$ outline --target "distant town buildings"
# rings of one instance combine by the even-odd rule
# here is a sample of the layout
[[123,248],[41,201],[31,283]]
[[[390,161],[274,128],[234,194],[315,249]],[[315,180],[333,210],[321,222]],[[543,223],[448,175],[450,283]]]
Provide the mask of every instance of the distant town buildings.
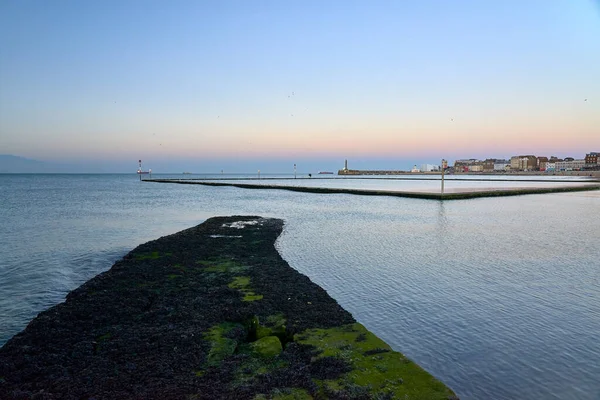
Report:
[[586,160],[582,159],[580,160],[560,161],[555,163],[555,170],[558,171],[579,171],[584,169],[585,165],[585,161]]
[[[576,159],[572,157],[567,157],[561,159],[553,155],[548,158],[547,156],[525,155],[516,155],[506,159],[488,158],[484,160],[474,159],[456,159],[453,166],[449,166],[448,160],[441,159],[441,165],[429,164],[422,164],[419,169],[415,164],[410,171],[412,173],[435,173],[443,170],[449,173],[501,173],[524,172],[546,172],[550,173],[570,171],[600,171],[600,152],[591,152],[581,159]],[[344,163],[344,168],[338,171],[338,175],[396,175],[408,173],[408,171],[402,170],[356,170],[348,169],[348,162],[346,159]]]
[[591,152],[585,155],[585,159],[575,159],[572,157],[565,157],[563,160],[553,155],[549,158],[545,156],[525,155],[516,155],[511,157],[510,160],[488,158],[483,161],[476,159],[459,159],[454,162],[454,173],[479,172],[484,172],[488,173],[497,172],[518,172],[541,171],[555,172],[566,171],[571,171],[600,170],[600,152]]
[[540,171],[545,171],[547,168],[548,161],[548,157],[543,156],[541,157],[537,157],[537,169]]
[[483,166],[482,162],[476,159],[460,159],[455,161],[454,165],[454,169],[455,173],[468,172],[475,172],[476,169],[478,169],[481,164],[481,171],[483,171]]
[[509,168],[510,170],[510,163],[508,160],[502,159],[495,159],[494,164],[493,170],[496,171],[507,171]]
[[520,155],[511,157],[510,162],[510,167],[512,171],[533,171],[537,170],[537,157],[533,155]]
[[585,158],[585,164],[588,165],[598,165],[600,162],[600,152],[590,152],[592,153],[588,153]]

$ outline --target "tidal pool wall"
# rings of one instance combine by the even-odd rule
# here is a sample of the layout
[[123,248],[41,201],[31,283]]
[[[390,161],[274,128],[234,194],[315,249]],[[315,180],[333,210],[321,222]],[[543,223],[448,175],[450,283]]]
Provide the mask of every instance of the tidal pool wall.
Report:
[[600,190],[600,184],[592,183],[582,184],[577,186],[518,188],[475,190],[468,190],[442,193],[385,190],[374,190],[343,188],[331,188],[299,186],[243,183],[222,182],[180,179],[146,179],[145,182],[171,183],[182,184],[191,184],[211,186],[225,186],[242,188],[247,189],[271,189],[310,193],[329,194],[348,194],[374,196],[387,196],[424,199],[433,200],[461,200],[474,198],[511,196],[537,194]]

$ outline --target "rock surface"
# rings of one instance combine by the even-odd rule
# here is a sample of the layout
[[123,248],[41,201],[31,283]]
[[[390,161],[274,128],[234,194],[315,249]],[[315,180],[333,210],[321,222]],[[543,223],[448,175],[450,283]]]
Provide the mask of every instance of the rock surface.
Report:
[[0,399],[212,399],[313,398],[367,399],[371,398],[450,399],[455,396],[448,388],[370,333],[321,288],[287,265],[273,246],[284,225],[282,220],[236,216],[213,218],[193,228],[140,245],[111,268],[70,293],[65,301],[38,315],[25,329],[0,348]]

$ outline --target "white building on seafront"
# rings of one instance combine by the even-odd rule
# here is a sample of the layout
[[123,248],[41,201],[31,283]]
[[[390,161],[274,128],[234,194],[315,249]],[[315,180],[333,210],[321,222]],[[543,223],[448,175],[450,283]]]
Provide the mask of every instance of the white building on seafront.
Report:
[[567,171],[580,170],[584,168],[585,166],[585,160],[583,159],[579,159],[581,160],[563,161],[556,162],[555,170],[558,171]]
[[420,171],[423,172],[435,172],[440,170],[439,166],[438,165],[426,164],[422,164],[421,167]]

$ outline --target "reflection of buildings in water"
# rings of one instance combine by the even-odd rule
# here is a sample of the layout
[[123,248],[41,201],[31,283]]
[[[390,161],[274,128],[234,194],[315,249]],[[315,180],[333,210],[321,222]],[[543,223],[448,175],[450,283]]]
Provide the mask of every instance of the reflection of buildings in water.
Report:
[[437,222],[438,232],[445,233],[447,232],[448,224],[446,212],[446,206],[445,201],[441,200],[438,203]]

